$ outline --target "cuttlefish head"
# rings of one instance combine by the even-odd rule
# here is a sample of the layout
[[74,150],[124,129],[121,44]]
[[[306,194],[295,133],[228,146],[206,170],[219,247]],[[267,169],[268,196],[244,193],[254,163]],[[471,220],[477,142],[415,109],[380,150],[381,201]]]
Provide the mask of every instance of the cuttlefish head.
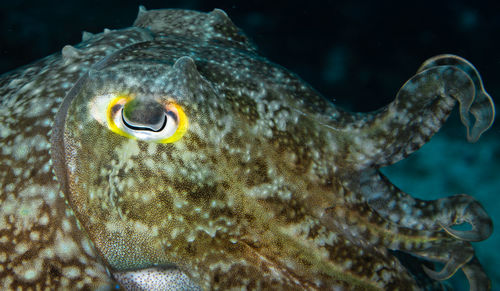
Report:
[[58,115],[52,139],[53,147],[52,152],[56,174],[70,205],[98,251],[113,270],[119,271],[171,264],[179,266],[196,258],[198,249],[207,248],[206,244],[226,244],[238,231],[232,223],[238,203],[226,195],[231,188],[227,154],[230,144],[221,140],[233,125],[219,96],[206,80],[200,76],[192,59],[183,56],[172,64],[149,64],[129,62],[92,70],[79,81],[69,93]]
[[222,93],[198,72],[195,62],[190,57],[182,57],[170,62],[148,62],[140,61],[114,62],[110,59],[107,64],[98,66],[83,76],[67,95],[58,113],[52,135],[52,154],[56,175],[69,204],[98,251],[113,272],[123,272],[161,266],[173,266],[191,274],[198,274],[197,266],[210,267],[210,263],[223,259],[230,261],[241,258],[244,251],[237,244],[238,239],[250,229],[258,229],[256,219],[264,225],[270,214],[254,210],[246,191],[257,184],[268,182],[266,163],[269,159],[278,162],[280,153],[264,142],[254,104],[248,96],[239,98]]

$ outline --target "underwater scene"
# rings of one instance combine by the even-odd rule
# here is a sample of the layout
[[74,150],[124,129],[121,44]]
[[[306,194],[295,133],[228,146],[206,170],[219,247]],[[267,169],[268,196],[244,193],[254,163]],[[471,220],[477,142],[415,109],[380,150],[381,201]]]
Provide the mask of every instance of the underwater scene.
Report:
[[[0,8],[0,289],[41,285],[59,289],[123,288],[205,290],[213,289],[322,290],[328,287],[374,290],[469,290],[469,283],[479,290],[500,290],[499,252],[500,240],[500,125],[493,112],[500,101],[500,4],[463,1],[420,1],[411,5],[398,1],[67,1],[46,1],[3,1]],[[169,7],[204,12],[155,13],[150,10]],[[62,54],[38,62],[53,53]],[[437,96],[443,100],[418,98]]]

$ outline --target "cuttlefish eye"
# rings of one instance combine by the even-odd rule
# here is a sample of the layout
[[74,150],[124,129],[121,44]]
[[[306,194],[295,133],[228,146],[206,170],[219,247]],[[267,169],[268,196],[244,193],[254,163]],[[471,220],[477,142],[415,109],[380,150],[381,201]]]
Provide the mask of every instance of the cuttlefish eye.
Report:
[[[122,121],[126,127],[135,130],[149,130],[154,132],[158,132],[165,128],[167,121],[167,113],[162,106],[158,103],[154,101],[138,102],[136,98],[124,105],[121,111]],[[176,115],[170,114],[175,118],[176,118]]]
[[129,138],[160,143],[171,143],[180,139],[186,132],[188,125],[188,120],[182,108],[176,103],[172,101],[162,102],[155,100],[145,100],[138,98],[122,96],[118,96],[109,102],[106,113],[108,129],[118,134]]

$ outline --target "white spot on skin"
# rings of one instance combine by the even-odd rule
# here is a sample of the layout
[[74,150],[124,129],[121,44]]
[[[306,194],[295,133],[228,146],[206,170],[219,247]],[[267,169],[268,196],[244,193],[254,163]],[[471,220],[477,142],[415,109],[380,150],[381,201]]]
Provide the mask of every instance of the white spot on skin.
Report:
[[27,270],[24,274],[24,278],[27,280],[32,280],[37,276],[37,272],[35,270],[31,269],[29,270]]
[[346,260],[343,265],[344,265],[344,269],[346,269],[346,270],[351,268],[352,266],[352,261],[350,260]]
[[80,269],[76,267],[72,266],[68,267],[63,268],[62,272],[64,276],[70,279],[75,279],[79,277],[80,275]]
[[29,248],[27,244],[28,243],[22,242],[18,242],[20,243],[17,243],[14,249],[17,254],[20,255],[24,254]]
[[70,232],[71,230],[71,226],[70,222],[66,219],[65,218],[62,222],[62,228],[64,232]]
[[391,213],[393,214],[390,214],[389,218],[391,221],[398,222],[400,219],[399,215],[395,213]]
[[47,225],[49,222],[49,218],[47,214],[45,212],[40,218],[38,221],[40,225]]
[[79,254],[78,248],[76,243],[71,239],[68,237],[64,237],[60,231],[57,231],[56,238],[55,248],[54,248],[56,255],[64,261],[71,259],[76,255]]
[[149,143],[147,151],[148,151],[148,154],[152,156],[156,154],[157,148],[157,144],[155,143]]
[[40,252],[40,257],[45,258],[46,258],[50,259],[54,257],[54,252],[53,248],[49,247],[49,248],[44,249],[41,251]]
[[38,241],[40,239],[40,235],[38,231],[34,231],[30,232],[30,240],[34,241]]
[[0,262],[2,263],[6,262],[7,258],[7,256],[5,252],[1,252],[0,255]]
[[4,139],[5,138],[9,136],[13,133],[14,133],[16,132],[12,130],[5,125],[0,128],[0,138]]
[[148,233],[150,230],[150,228],[145,224],[139,221],[136,221],[134,224],[134,230],[139,233]]
[[36,259],[28,262],[23,260],[21,263],[13,268],[13,272],[22,280],[29,282],[32,282],[38,278],[40,274],[40,271],[43,269],[42,264],[42,260],[40,259]]
[[91,257],[95,257],[94,251],[90,243],[87,239],[82,239],[81,244],[82,247],[84,251],[87,255]]

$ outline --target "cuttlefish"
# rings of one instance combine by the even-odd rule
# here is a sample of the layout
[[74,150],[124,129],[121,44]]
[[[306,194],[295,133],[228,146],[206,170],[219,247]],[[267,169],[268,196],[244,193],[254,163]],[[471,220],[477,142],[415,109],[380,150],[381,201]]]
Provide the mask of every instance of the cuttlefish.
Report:
[[[422,274],[435,283],[453,276],[459,268],[467,275],[472,290],[488,289],[490,284],[469,242],[487,239],[493,231],[491,219],[477,200],[464,194],[428,201],[415,199],[394,186],[378,169],[401,160],[424,145],[441,126],[457,103],[461,119],[466,128],[468,140],[474,142],[493,124],[494,106],[474,65],[455,55],[439,55],[424,62],[415,75],[404,84],[392,103],[372,113],[351,113],[337,107],[294,74],[260,56],[254,46],[221,9],[206,13],[183,10],[147,10],[142,6],[132,27],[95,34],[84,32],[81,43],[0,77],[0,191],[0,289],[51,289],[202,290],[251,289],[274,290],[415,290],[424,287],[416,275],[395,256],[394,250],[420,258],[419,262],[438,262],[445,266],[424,263]],[[453,226],[465,223],[471,226],[467,231]]]

